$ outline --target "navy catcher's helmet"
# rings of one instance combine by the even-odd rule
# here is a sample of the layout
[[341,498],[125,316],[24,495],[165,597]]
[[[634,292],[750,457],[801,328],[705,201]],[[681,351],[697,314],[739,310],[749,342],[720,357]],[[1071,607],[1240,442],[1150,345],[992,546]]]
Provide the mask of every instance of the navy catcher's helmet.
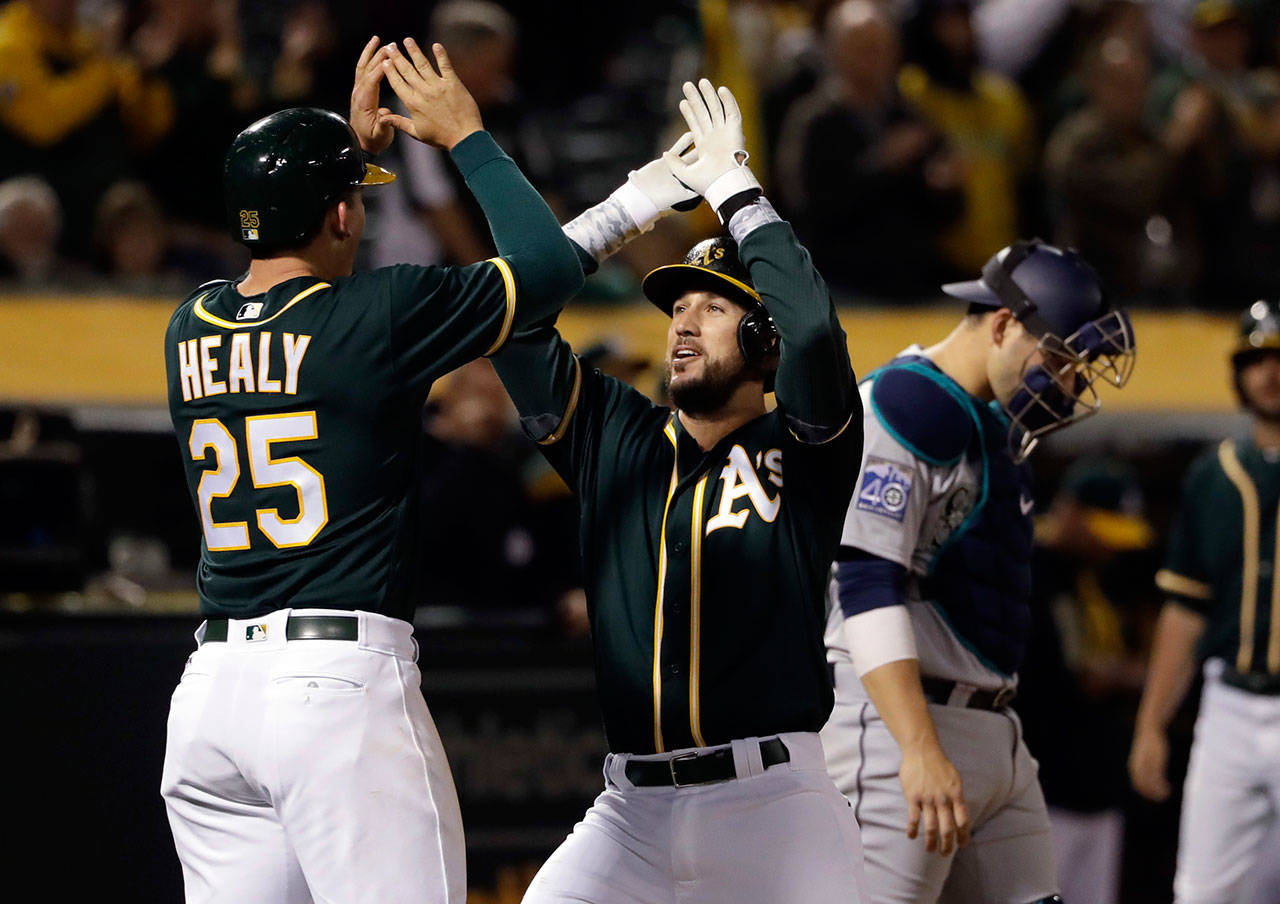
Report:
[[1075,250],[1063,250],[1036,239],[1017,242],[995,254],[984,266],[980,280],[943,285],[944,293],[990,309],[1007,308],[1039,342],[1046,363],[1025,370],[1022,387],[1004,407],[1010,419],[1010,448],[1018,461],[1030,454],[1040,437],[1096,412],[1101,405],[1093,381],[1100,379],[1117,387],[1125,385],[1132,373],[1136,348],[1132,324],[1125,310],[1112,307],[1093,268]]
[[[687,253],[682,263],[657,267],[644,277],[641,289],[651,302],[670,317],[676,301],[687,291],[708,291],[730,299],[747,311],[738,324],[738,345],[747,364],[760,365],[778,350],[779,335],[775,325],[759,295],[751,284],[749,273],[738,257],[737,245],[731,237],[722,236],[699,242]],[[770,391],[773,383],[770,378],[766,383],[766,391]]]
[[249,246],[290,246],[306,241],[316,230],[328,208],[348,190],[363,185],[385,184],[395,178],[394,174],[366,162],[357,137],[345,119],[332,112],[315,108],[291,108],[272,114],[252,124],[237,136],[227,153],[224,166],[225,199],[231,237]]

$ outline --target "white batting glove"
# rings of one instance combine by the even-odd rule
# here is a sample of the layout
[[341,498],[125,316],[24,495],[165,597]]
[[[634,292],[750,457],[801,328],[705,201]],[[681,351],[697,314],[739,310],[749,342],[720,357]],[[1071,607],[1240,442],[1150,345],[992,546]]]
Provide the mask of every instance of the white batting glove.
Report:
[[[630,171],[626,182],[612,194],[612,198],[621,204],[642,232],[649,231],[658,219],[674,210],[688,211],[697,206],[702,198],[674,176],[664,156],[649,162],[637,170]],[[696,160],[698,155],[693,149],[693,134],[685,133],[667,153],[674,155],[679,159]]]
[[678,106],[692,134],[698,157],[691,161],[669,151],[662,155],[675,177],[706,199],[713,209],[718,209],[729,198],[744,191],[761,188],[760,183],[745,164],[747,159],[741,113],[735,98],[727,87],[714,88],[709,80],[703,78],[696,88],[690,81],[683,84],[685,98]]

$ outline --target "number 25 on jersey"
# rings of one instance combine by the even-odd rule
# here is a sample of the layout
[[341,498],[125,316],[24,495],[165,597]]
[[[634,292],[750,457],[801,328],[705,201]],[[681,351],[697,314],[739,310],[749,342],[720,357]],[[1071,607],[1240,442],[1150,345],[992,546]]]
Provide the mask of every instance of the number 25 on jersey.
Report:
[[[324,477],[298,457],[272,458],[272,444],[317,439],[315,411],[245,417],[244,427],[251,481],[257,489],[292,485],[299,500],[297,517],[286,519],[274,508],[256,508],[257,525],[262,534],[277,548],[301,547],[311,543],[329,520]],[[207,548],[212,552],[250,549],[248,522],[216,522],[212,513],[213,500],[232,496],[241,475],[237,444],[233,435],[219,419],[198,419],[193,423],[188,445],[193,461],[207,460],[211,449],[215,466],[202,474],[197,491],[198,505]]]

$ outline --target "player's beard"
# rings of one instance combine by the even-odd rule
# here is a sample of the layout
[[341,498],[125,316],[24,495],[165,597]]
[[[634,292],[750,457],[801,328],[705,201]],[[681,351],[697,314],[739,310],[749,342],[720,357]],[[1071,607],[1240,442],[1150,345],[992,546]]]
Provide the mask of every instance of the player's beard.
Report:
[[697,416],[715,413],[726,405],[740,386],[749,376],[747,365],[740,359],[731,360],[705,361],[702,377],[688,378],[672,384],[672,363],[668,364],[667,376],[668,392],[676,408],[689,414]]

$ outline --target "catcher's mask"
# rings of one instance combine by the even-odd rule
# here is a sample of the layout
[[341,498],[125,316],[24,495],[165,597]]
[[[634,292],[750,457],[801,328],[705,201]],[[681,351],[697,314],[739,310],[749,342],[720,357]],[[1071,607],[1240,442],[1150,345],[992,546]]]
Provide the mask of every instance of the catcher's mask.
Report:
[[1003,407],[1010,420],[1008,443],[1010,453],[1018,463],[1026,459],[1042,437],[1097,412],[1101,403],[1094,385],[1097,379],[1121,388],[1132,375],[1136,350],[1133,326],[1125,310],[1113,307],[1104,295],[1097,273],[1073,250],[1063,250],[1034,239],[1017,242],[995,254],[984,266],[980,280],[943,285],[944,293],[991,309],[1006,308],[1037,339],[1043,363],[1024,366],[1022,384]]

